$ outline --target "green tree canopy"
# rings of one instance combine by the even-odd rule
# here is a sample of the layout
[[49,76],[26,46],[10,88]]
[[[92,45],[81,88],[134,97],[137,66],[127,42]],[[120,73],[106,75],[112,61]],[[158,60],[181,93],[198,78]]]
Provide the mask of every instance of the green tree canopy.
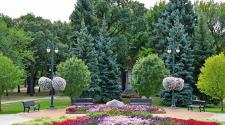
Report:
[[222,52],[221,54],[210,57],[207,59],[204,65],[201,69],[201,71],[197,85],[197,86],[200,90],[202,92],[212,97],[220,100],[221,102],[221,111],[223,111],[223,100],[225,97],[225,60],[225,56]]
[[86,90],[87,90],[91,81],[90,74],[90,70],[89,72],[88,68],[85,64],[81,59],[78,59],[74,57],[67,59],[66,61],[61,63],[58,65],[58,69],[57,74],[66,80],[67,84],[64,93],[72,99],[74,97],[79,97],[85,89]]
[[18,66],[14,65],[12,61],[7,57],[5,55],[4,57],[2,53],[0,55],[0,63],[1,61],[0,66],[0,112],[1,110],[1,97],[4,92],[5,91],[10,89],[14,89],[17,85],[19,85],[24,82],[24,76],[25,78],[24,70],[20,69]]
[[[197,27],[196,28],[195,33],[194,46],[193,50],[194,58],[194,65],[192,66],[196,67],[194,69],[194,80],[197,84],[199,73],[200,75],[200,69],[203,65],[204,64],[206,59],[212,55],[216,53],[214,43],[214,39],[208,27],[207,22],[205,15],[200,11],[199,14],[199,22]],[[192,86],[195,88],[194,91],[195,94],[199,94],[199,90],[195,87],[197,86]]]
[[5,22],[0,19],[0,50],[3,54],[11,59],[14,63],[15,64],[22,67],[25,67],[34,60],[33,53],[32,51],[28,50],[29,46],[32,44],[32,40],[30,36],[25,32],[19,29],[13,28],[8,28]]
[[144,96],[149,97],[154,95],[158,93],[162,85],[162,81],[168,74],[169,76],[169,70],[166,69],[163,61],[156,55],[152,54],[153,55],[148,55],[147,57],[141,58],[136,62],[133,68],[132,75],[132,87],[137,91],[140,96]]

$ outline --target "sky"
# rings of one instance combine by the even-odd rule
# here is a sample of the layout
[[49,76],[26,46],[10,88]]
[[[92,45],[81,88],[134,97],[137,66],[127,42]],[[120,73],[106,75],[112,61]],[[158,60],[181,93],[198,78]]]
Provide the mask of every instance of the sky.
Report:
[[[21,15],[25,15],[28,13],[32,13],[37,16],[40,16],[44,18],[49,19],[52,21],[56,21],[58,20],[65,21],[69,21],[69,17],[72,12],[74,9],[74,5],[76,2],[76,0],[0,0],[0,12],[13,18],[17,18],[21,16]],[[148,8],[155,5],[155,3],[161,1],[159,0],[136,0],[138,1],[145,4],[146,7]],[[217,1],[221,1],[225,2],[225,0],[214,0]],[[193,3],[194,0],[192,0]]]

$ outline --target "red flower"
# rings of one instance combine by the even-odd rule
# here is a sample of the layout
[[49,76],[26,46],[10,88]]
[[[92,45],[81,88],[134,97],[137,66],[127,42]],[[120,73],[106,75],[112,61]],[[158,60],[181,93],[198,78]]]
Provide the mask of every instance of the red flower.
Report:
[[73,113],[79,108],[76,106],[70,106],[72,107],[68,107],[66,110],[66,112]]
[[182,123],[186,125],[219,125],[219,123],[215,122],[209,122],[199,121],[191,119],[187,120],[178,119],[174,118],[173,121],[174,119],[175,123]]
[[84,116],[82,117],[77,117],[77,119],[68,119],[61,122],[53,122],[53,125],[74,125],[81,124],[81,123],[86,121],[87,119],[88,121],[88,117]]

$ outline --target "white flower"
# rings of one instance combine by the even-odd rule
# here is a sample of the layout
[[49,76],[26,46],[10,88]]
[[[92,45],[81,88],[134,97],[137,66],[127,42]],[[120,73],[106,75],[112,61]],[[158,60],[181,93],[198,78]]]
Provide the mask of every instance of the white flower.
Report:
[[184,85],[184,80],[180,78],[172,77],[167,77],[163,79],[163,87],[168,91],[174,91],[172,90],[181,91],[183,89]]
[[50,90],[52,86],[52,80],[46,77],[42,77],[38,80],[38,84],[41,89],[46,90]]
[[55,90],[59,90],[63,91],[64,90],[66,86],[66,82],[63,78],[59,77],[54,77],[53,80],[52,85]]

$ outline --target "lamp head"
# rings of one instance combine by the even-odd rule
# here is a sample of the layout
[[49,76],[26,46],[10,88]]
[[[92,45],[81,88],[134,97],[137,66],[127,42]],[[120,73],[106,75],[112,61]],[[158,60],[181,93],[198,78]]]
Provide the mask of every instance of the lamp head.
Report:
[[55,53],[57,53],[59,52],[58,48],[55,48],[54,52],[55,50]]
[[50,47],[47,47],[46,51],[47,49],[47,53],[50,53],[51,50]]
[[167,53],[171,54],[169,53],[172,53],[172,51],[173,50],[169,49],[168,48]]
[[176,53],[180,53],[180,49],[178,47],[176,50]]

